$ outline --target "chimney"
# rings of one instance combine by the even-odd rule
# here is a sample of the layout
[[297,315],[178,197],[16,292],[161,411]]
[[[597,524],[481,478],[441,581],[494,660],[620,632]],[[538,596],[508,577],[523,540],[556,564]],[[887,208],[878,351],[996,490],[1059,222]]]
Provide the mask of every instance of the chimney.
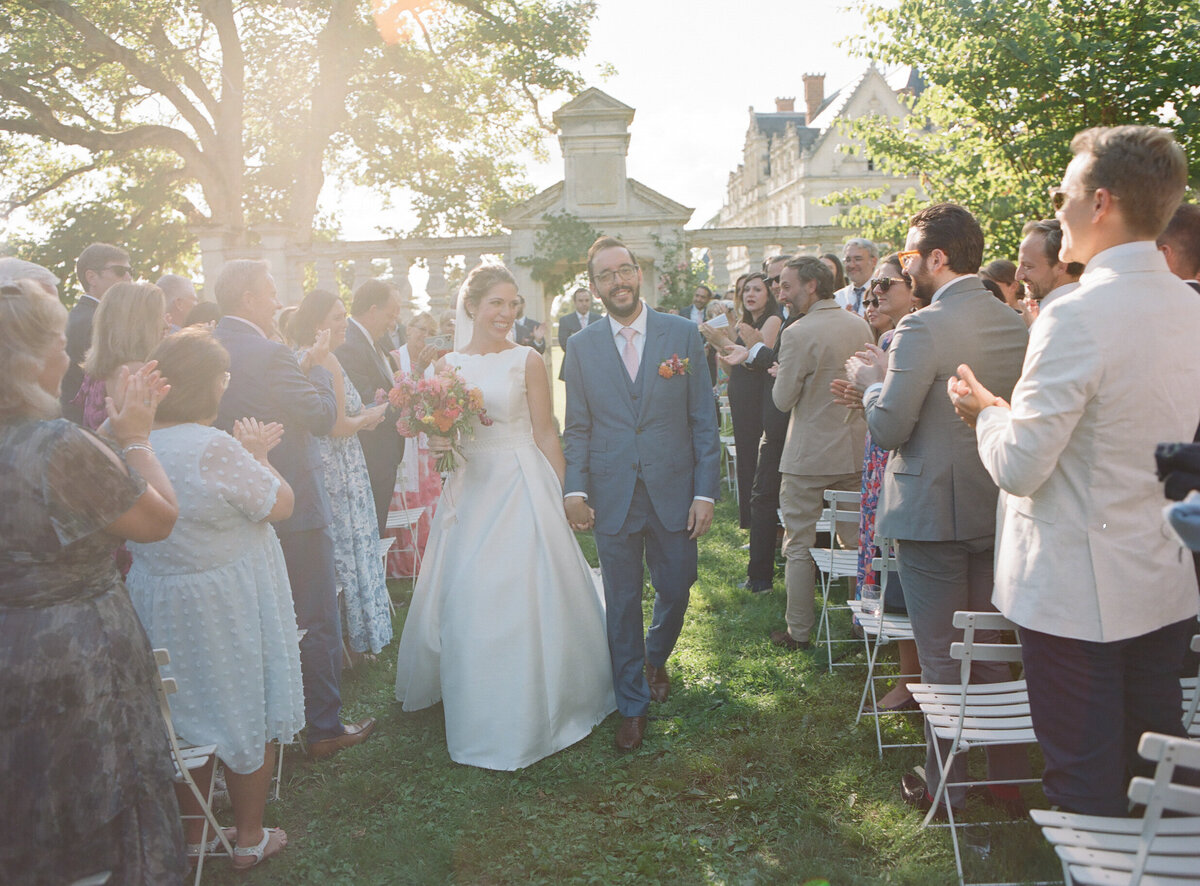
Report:
[[794,112],[795,108],[795,97],[778,97],[775,99],[776,111],[777,113]]
[[824,99],[824,88],[825,74],[804,74],[803,78],[804,90],[804,98],[806,106],[806,125],[811,126],[818,113],[819,108]]

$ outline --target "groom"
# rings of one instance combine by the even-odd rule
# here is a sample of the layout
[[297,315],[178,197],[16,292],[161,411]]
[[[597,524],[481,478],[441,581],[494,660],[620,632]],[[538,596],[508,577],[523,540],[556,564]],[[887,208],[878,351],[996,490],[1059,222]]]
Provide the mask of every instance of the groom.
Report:
[[[641,271],[633,254],[619,239],[600,237],[587,254],[590,288],[609,312],[605,322],[594,322],[573,336],[563,364],[567,393],[564,439],[566,462],[564,505],[568,521],[577,532],[594,528],[606,599],[608,637],[617,707],[624,719],[616,734],[617,747],[628,752],[642,745],[650,699],[664,702],[670,689],[665,665],[681,630],[691,587],[697,576],[697,539],[710,529],[719,481],[719,446],[715,407],[701,339],[694,324],[680,317],[656,312],[640,302]],[[643,638],[642,593],[646,560],[656,593],[651,627]]]

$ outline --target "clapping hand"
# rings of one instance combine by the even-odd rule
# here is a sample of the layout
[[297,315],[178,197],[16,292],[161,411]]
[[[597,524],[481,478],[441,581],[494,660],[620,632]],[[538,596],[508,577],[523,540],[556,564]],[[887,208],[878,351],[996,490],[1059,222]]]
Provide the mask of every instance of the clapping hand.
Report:
[[374,429],[384,420],[389,404],[386,402],[372,406],[363,410],[361,414],[363,418],[362,429],[369,430]]
[[863,405],[861,400],[863,391],[855,386],[852,382],[846,379],[834,379],[831,383],[831,391],[835,403],[844,406],[849,409],[862,409]]
[[146,442],[152,429],[157,406],[170,390],[170,385],[157,369],[157,361],[149,361],[136,371],[131,373],[126,366],[121,369],[113,395],[105,397],[105,408],[108,415],[108,424],[113,436],[122,447],[132,442]]
[[316,333],[315,341],[308,352],[312,365],[319,365],[323,364],[330,353],[331,329],[325,329]]
[[234,421],[233,435],[254,458],[260,462],[265,463],[269,452],[280,442],[284,433],[284,426],[277,422],[261,422],[251,416]]
[[707,343],[713,347],[719,350],[731,344],[727,336],[723,333],[713,328],[706,323],[701,323],[698,327],[700,333]]
[[882,383],[886,375],[887,363],[886,352],[876,345],[867,343],[864,348],[846,361],[846,376],[857,387],[864,390],[872,384]]
[[749,358],[749,352],[748,348],[742,345],[730,344],[722,348],[718,356],[719,361],[727,366],[743,365]]
[[737,335],[748,349],[755,345],[763,342],[763,338],[761,330],[756,328],[752,325],[744,322],[739,322],[736,327]]
[[968,365],[961,364],[956,375],[949,378],[947,384],[947,392],[957,414],[970,428],[974,428],[979,414],[983,409],[993,406],[1011,408],[1007,402],[993,394],[980,383]]

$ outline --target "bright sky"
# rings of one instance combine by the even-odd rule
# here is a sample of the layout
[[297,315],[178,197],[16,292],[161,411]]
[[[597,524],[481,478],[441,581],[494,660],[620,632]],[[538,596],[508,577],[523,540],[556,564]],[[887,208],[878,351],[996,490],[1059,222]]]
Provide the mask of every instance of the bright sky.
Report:
[[[837,43],[857,27],[861,17],[848,8],[848,1],[821,2],[817,0],[632,0],[600,0],[588,50],[582,67],[587,85],[597,87],[636,109],[628,161],[630,177],[696,210],[688,227],[699,227],[721,209],[729,175],[741,160],[750,105],[761,111],[773,110],[776,96],[794,96],[803,108],[803,73],[826,73],[826,95],[854,80],[866,66],[866,60],[852,58]],[[372,239],[378,236],[371,223],[378,213],[360,212],[348,205],[343,194],[343,222],[349,239]],[[562,161],[556,139],[549,143],[551,162],[530,167],[530,179],[540,190],[562,179]],[[597,72],[606,64],[616,68],[616,75],[606,80]],[[545,104],[550,113],[570,97]]]

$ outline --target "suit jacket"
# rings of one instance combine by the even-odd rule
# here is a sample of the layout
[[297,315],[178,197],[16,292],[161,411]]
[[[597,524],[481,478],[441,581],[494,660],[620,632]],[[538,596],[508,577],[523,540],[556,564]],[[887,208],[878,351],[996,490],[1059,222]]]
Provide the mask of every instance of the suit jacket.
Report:
[[546,348],[546,342],[544,338],[540,344],[534,340],[534,329],[539,322],[526,317],[516,320],[514,327],[514,339],[517,344],[531,347],[540,354],[544,353]]
[[889,458],[877,512],[877,535],[885,538],[926,541],[964,540],[994,535],[998,489],[981,463],[973,432],[957,417],[947,394],[947,381],[962,363],[969,364],[984,386],[1007,400],[1019,376],[1029,335],[1019,315],[988,292],[976,276],[955,281],[930,306],[901,318],[888,351],[888,369],[882,390],[866,397],[866,420],[874,443],[884,449],[895,450]]
[[230,384],[221,399],[216,426],[230,432],[235,420],[250,416],[265,422],[279,422],[285,427],[281,442],[269,453],[270,462],[294,490],[295,506],[291,517],[274,525],[279,534],[321,528],[328,525],[331,517],[320,452],[314,435],[328,435],[336,420],[337,406],[330,373],[322,367],[313,367],[307,376],[301,370],[295,356],[287,346],[268,339],[240,320],[227,316],[219,321],[214,334],[230,355]]
[[766,439],[782,444],[786,437],[788,424],[790,419],[790,411],[781,411],[775,405],[773,399],[773,390],[775,379],[768,371],[773,364],[778,362],[781,350],[783,331],[805,315],[792,313],[784,319],[775,348],[759,347],[747,365],[763,373],[764,394],[763,399],[763,434]]
[[1142,241],[1106,249],[1088,263],[1079,288],[1054,300],[1033,325],[1023,371],[1012,397],[1012,411],[992,407],[981,412],[976,431],[984,466],[1003,490],[994,603],[1012,621],[1044,633],[1106,643],[1137,636],[1196,615],[1199,601],[1192,562],[1163,528],[1164,491],[1156,476],[1154,454],[1158,442],[1188,439],[1200,419],[1200,354],[1195,347],[1195,331],[1200,328],[1200,298],[1172,274],[1152,241]]
[[[573,311],[559,320],[557,336],[560,349],[564,354],[558,377],[561,381],[565,379],[565,367],[566,363],[565,356],[567,349],[567,342],[569,338],[580,331],[582,327],[578,315]],[[587,323],[589,327],[597,323],[604,316],[593,312],[589,312]]]
[[[855,303],[854,285],[851,282],[844,287],[836,291],[834,295],[834,299],[838,305],[844,309],[849,307],[853,307]],[[865,306],[860,303],[857,313],[862,317],[865,313]],[[862,298],[866,297],[867,291],[864,285],[864,290],[862,294]]]
[[814,476],[856,473],[862,469],[865,423],[857,410],[851,410],[847,422],[847,409],[834,403],[830,389],[832,380],[845,376],[845,361],[872,339],[870,328],[864,320],[842,309],[830,298],[816,302],[802,318],[788,327],[782,334],[781,360],[772,393],[774,404],[779,410],[791,413],[779,470],[784,473]]
[[[366,405],[373,405],[377,389],[390,390],[394,382],[395,367],[386,359],[356,324],[348,322],[345,342],[335,350],[335,354],[348,378]],[[371,430],[359,431],[358,438],[362,447],[369,475],[373,478],[391,477],[394,486],[396,469],[403,457],[405,441],[396,431],[394,422],[385,420]]]
[[[642,477],[658,517],[668,531],[683,531],[694,496],[716,499],[719,489],[719,448],[717,416],[701,343],[694,324],[678,316],[659,313],[643,305],[648,312],[645,345],[639,370],[640,394],[634,395],[608,322],[591,323],[574,338],[565,360],[567,399],[563,439],[566,462],[565,492],[586,492],[596,515],[596,532],[617,534],[627,514],[638,477]],[[660,364],[675,354],[690,361],[688,374],[664,379],[658,372]]]
[[63,406],[63,416],[82,425],[82,408],[73,406],[71,402],[77,394],[82,384],[83,378],[82,362],[91,343],[94,315],[99,303],[94,298],[81,296],[69,313],[65,332],[66,338],[66,350],[71,362],[62,381],[60,400]]

